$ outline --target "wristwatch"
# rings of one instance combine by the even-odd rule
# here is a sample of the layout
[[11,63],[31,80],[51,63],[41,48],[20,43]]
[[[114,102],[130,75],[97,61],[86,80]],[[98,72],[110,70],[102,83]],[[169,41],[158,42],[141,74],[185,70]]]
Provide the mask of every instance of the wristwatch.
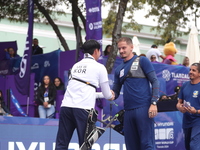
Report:
[[150,104],[154,105],[157,105],[157,103],[155,101]]

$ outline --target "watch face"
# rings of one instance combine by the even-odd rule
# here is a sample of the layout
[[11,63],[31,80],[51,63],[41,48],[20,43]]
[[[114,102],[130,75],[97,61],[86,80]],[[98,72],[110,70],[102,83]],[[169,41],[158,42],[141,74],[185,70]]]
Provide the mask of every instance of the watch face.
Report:
[[151,103],[154,105],[156,105],[156,102]]

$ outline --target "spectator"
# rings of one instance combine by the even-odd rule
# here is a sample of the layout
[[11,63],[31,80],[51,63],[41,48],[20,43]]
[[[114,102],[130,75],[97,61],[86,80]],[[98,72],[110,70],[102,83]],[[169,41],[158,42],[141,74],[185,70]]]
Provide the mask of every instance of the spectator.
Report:
[[146,56],[151,62],[151,59],[150,59],[153,54],[156,58],[156,61],[159,62],[160,62],[159,57],[162,57],[160,58],[165,59],[165,55],[164,57],[159,50],[158,51],[157,45],[152,45],[150,50],[148,50],[147,54],[146,52]]
[[33,41],[32,51],[32,55],[44,54],[43,53],[43,49],[37,44],[39,43],[37,38],[34,38]]
[[164,94],[160,96],[159,101],[163,101],[171,99],[170,97],[165,94]]
[[135,55],[137,55],[136,52],[131,52]]
[[111,45],[107,45],[104,51],[104,56],[108,56],[110,54],[112,47]]
[[150,60],[152,62],[156,62],[156,56],[155,55],[151,55]]
[[189,58],[188,57],[184,57],[182,65],[188,67],[189,67]]
[[56,88],[56,90],[63,90],[64,92],[65,88],[64,83],[63,83],[61,78],[57,77],[54,79],[54,84]]
[[6,115],[10,116],[11,114],[9,110],[6,106],[4,100],[2,91],[0,89],[0,115],[8,116]]
[[146,57],[146,55],[145,54],[141,54],[138,56],[142,56]]
[[56,89],[52,82],[51,83],[50,77],[46,75],[46,76],[43,77],[43,80],[41,85],[38,90],[39,108],[38,106],[39,116],[41,118],[53,118],[55,111],[54,103],[56,96]]
[[5,49],[6,53],[6,59],[9,59],[16,58],[20,57],[12,47],[7,48],[9,49]]
[[175,94],[174,94],[169,97],[173,100],[178,100],[178,95],[180,91],[181,87],[182,86],[176,86],[174,89]]

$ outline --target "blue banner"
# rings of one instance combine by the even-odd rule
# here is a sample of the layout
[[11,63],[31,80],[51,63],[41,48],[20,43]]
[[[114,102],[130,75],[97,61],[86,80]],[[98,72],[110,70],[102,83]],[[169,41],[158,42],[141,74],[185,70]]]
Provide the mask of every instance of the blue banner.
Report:
[[101,9],[101,0],[85,0],[86,6],[86,40],[90,39],[94,39],[97,40],[102,46],[102,26]]
[[[1,140],[0,149],[5,150],[31,149],[34,150],[50,150],[55,149],[55,144],[58,127],[58,119],[45,119],[26,117],[8,117],[0,116],[0,138]],[[156,150],[185,150],[184,145],[183,135],[181,127],[181,122],[182,114],[179,112],[165,112],[159,113],[157,117],[155,117],[155,128]],[[92,150],[110,150],[108,149],[117,150],[126,150],[125,145],[124,138],[125,137],[113,130],[108,128],[103,134],[95,143],[92,147]],[[79,150],[79,148],[77,132],[75,131],[69,145],[69,150]]]
[[12,102],[20,114],[26,117],[27,117],[27,116],[22,109],[18,101],[15,97],[11,89],[10,88],[10,93]]
[[189,67],[187,67],[180,65],[171,65],[159,63],[152,63],[156,73],[158,79],[160,83],[160,94],[164,93],[168,95],[170,95],[174,94],[174,88],[177,86],[182,86],[184,82],[189,81]]
[[34,5],[33,0],[29,0],[28,3],[28,11],[29,17],[28,19],[29,23],[27,36],[26,40],[26,44],[24,54],[21,61],[20,65],[20,69],[18,74],[15,77],[16,86],[18,90],[18,92],[22,94],[23,95],[29,95],[30,76],[31,57],[32,53],[32,47],[33,29],[33,17]]
[[58,67],[59,56],[61,51],[59,50],[55,50],[57,51],[53,51],[53,52],[41,55],[36,55],[32,56],[32,60],[31,71],[33,73],[35,73],[35,90],[36,90],[42,80],[45,75],[49,75],[51,79],[52,82],[55,77],[58,77]]

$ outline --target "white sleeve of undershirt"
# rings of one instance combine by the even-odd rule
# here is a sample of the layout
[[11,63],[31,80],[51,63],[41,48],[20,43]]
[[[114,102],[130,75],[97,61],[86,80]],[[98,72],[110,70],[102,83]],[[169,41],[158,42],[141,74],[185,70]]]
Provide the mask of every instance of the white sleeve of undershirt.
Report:
[[100,83],[101,91],[103,92],[96,92],[96,98],[100,98],[111,99],[112,98],[112,94],[110,90],[109,82],[108,81],[106,82]]

